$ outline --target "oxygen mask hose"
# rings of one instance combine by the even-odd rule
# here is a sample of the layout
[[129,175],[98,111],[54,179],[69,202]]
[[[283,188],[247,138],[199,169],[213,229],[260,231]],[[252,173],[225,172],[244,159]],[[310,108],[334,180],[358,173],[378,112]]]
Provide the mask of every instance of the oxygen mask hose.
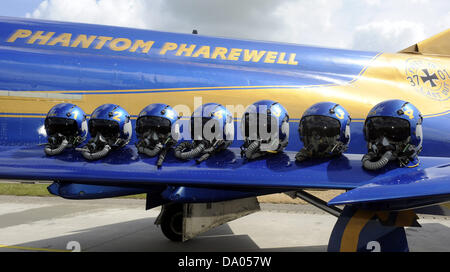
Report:
[[225,143],[224,142],[223,140],[217,140],[210,146],[212,147],[207,148],[202,151],[202,154],[200,158],[195,161],[198,163],[200,163],[206,160],[217,151],[219,146],[220,146]]
[[176,140],[172,139],[172,138],[170,135],[165,142],[164,145],[164,146],[161,151],[160,150],[159,157],[157,163],[157,167],[160,168],[166,157],[168,151],[176,144]]
[[[382,137],[384,138],[378,140],[373,144],[371,146],[372,152],[368,152],[362,159],[363,167],[367,169],[372,171],[380,169],[386,166],[389,161],[394,157],[394,153],[396,149],[394,145],[392,145],[386,137]],[[378,157],[378,160],[372,161]]]
[[157,166],[158,168],[162,167],[162,165],[164,161],[167,154],[169,148],[163,148],[161,152],[159,153],[159,157],[157,162]]
[[160,138],[155,131],[152,133],[147,135],[144,139],[139,141],[137,145],[136,145],[139,153],[142,153],[150,157],[153,157],[160,153],[164,146],[163,145],[160,141]]
[[249,160],[257,158],[263,155],[259,153],[259,152],[261,144],[261,141],[257,140],[254,141],[253,140],[245,150],[242,150],[241,156],[245,157],[244,158]]
[[[148,134],[145,138],[140,140],[136,145],[138,152],[146,155],[150,157],[159,156],[157,163],[158,169],[162,166],[168,151],[176,142],[176,141],[169,136],[158,135],[155,131],[154,133]],[[166,140],[160,140],[166,138]]]
[[153,147],[154,148],[149,148],[141,146],[138,147],[138,152],[141,153],[142,153],[150,157],[153,157],[160,153],[160,152],[163,148],[163,146],[160,142]]
[[57,140],[55,136],[50,137],[51,140],[48,141],[54,143],[47,143],[44,149],[44,151],[47,155],[52,156],[57,155],[63,152],[68,145],[69,143],[67,139],[63,135],[59,134],[58,134],[57,138],[58,137],[62,138],[60,145],[55,148],[52,148],[52,147]]
[[250,143],[245,149],[245,145],[241,146],[241,157],[248,160],[251,160],[264,156],[269,153],[278,153],[280,149],[282,149],[286,146],[288,142],[287,138],[281,142],[277,139],[277,138],[266,141],[260,140],[256,140],[250,141]]
[[312,152],[308,149],[304,147],[296,154],[296,161],[301,162],[305,161],[306,160],[312,156]]
[[111,147],[100,133],[98,133],[95,138],[88,143],[85,147],[81,148],[77,148],[76,150],[81,152],[84,158],[88,160],[97,160],[103,158],[108,154],[111,149]]
[[380,169],[386,166],[389,161],[392,157],[392,151],[388,151],[382,155],[379,160],[375,161],[371,161],[376,157],[375,153],[371,152],[368,153],[363,156],[362,161],[364,168],[372,171]]
[[325,157],[323,153],[318,153],[318,147],[312,144],[310,144],[308,145],[303,147],[296,155],[296,160],[297,162],[301,162],[305,161],[309,159],[317,158],[321,158]]
[[183,160],[189,160],[194,158],[200,155],[205,150],[206,146],[206,144],[202,140],[198,145],[194,142],[184,142],[179,145],[175,148],[175,157],[176,157]]
[[305,141],[309,144],[301,149],[296,155],[296,161],[301,162],[309,159],[320,158],[330,158],[334,157],[339,156],[345,151],[346,147],[342,142],[338,141],[333,137],[325,137],[327,138],[313,140],[309,139]]

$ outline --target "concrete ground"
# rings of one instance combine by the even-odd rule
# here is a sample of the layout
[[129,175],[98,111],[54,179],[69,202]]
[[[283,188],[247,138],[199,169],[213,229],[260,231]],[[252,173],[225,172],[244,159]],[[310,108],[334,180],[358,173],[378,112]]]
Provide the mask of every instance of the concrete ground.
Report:
[[[54,251],[72,249],[78,246],[84,251],[186,251],[190,252],[205,251],[326,251],[329,237],[337,218],[309,205],[271,204],[261,204],[261,211],[228,223],[207,232],[192,240],[182,243],[175,243],[166,239],[159,228],[153,224],[159,212],[158,208],[147,211],[143,208],[146,201],[129,199],[115,199],[72,201],[56,198],[0,196],[0,251]],[[441,216],[424,216],[419,221],[423,228],[407,228],[407,235],[411,251],[450,251],[450,218]]]

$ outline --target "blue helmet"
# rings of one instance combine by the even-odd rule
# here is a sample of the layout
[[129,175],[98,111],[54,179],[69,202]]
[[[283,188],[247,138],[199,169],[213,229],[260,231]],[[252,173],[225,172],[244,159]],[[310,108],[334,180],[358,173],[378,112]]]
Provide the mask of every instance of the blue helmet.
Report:
[[127,144],[130,140],[132,135],[132,125],[130,120],[130,116],[127,111],[118,105],[112,104],[104,104],[95,109],[92,113],[90,117],[89,124],[89,130],[92,136],[96,135],[98,131],[102,136],[107,137],[117,138],[123,141],[123,145]]
[[220,104],[214,103],[208,103],[200,106],[194,111],[190,119],[190,129],[192,142],[184,142],[177,146],[174,151],[175,157],[184,160],[189,160],[199,156],[201,156],[195,160],[199,163],[207,159],[213,154],[227,149],[234,139],[234,124],[233,117],[229,111],[225,107]]
[[[271,126],[272,120],[276,120],[278,131],[278,135],[280,142],[286,142],[286,146],[289,136],[289,116],[287,111],[282,105],[277,102],[270,100],[261,100],[254,103],[247,108],[243,115],[241,122],[241,130],[245,140],[251,137],[251,131],[250,116],[253,115],[257,117],[256,122],[257,120],[258,125],[256,129],[258,134],[257,138],[260,138],[259,132],[259,115],[267,115],[267,132],[272,133],[269,127]],[[254,138],[249,140],[255,140]]]
[[372,108],[366,118],[364,125],[364,133],[365,139],[369,142],[375,138],[388,135],[392,141],[397,142],[403,141],[410,137],[409,144],[413,145],[419,153],[422,146],[423,137],[422,130],[422,126],[423,118],[420,111],[412,104],[403,100],[394,99],[381,102]]
[[180,132],[179,125],[177,121],[179,118],[178,114],[173,108],[166,104],[155,103],[147,106],[140,112],[136,122],[136,131],[138,138],[148,127],[157,127],[167,133],[173,132],[172,139],[178,140],[180,136]]
[[305,142],[305,136],[311,136],[312,133],[316,133],[321,136],[327,136],[329,137],[339,135],[339,141],[348,146],[350,139],[350,128],[351,118],[348,112],[341,106],[333,102],[320,102],[311,106],[304,112],[299,124],[299,133],[301,142]]
[[369,170],[375,170],[383,168],[389,161],[398,159],[400,166],[415,167],[418,165],[418,155],[421,151],[423,138],[422,131],[422,124],[423,118],[420,112],[415,106],[408,102],[396,99],[381,102],[371,109],[364,123],[364,135],[367,142],[368,153],[362,157],[363,167]]
[[[225,107],[220,104],[216,103],[206,103],[199,107],[195,110],[191,117],[191,136],[193,140],[220,140],[224,140],[228,143],[227,146],[233,142],[234,138],[234,124],[233,117],[229,111]],[[215,135],[205,135],[204,132],[208,132],[208,129],[211,129],[210,132]],[[215,131],[218,127],[219,131]],[[209,139],[209,136],[214,136]]]
[[86,115],[84,111],[79,107],[73,104],[69,103],[62,103],[58,104],[51,108],[46,117],[45,122],[45,129],[48,137],[52,135],[58,134],[58,133],[67,137],[79,137],[81,143],[87,136],[88,132],[88,127],[86,119]]

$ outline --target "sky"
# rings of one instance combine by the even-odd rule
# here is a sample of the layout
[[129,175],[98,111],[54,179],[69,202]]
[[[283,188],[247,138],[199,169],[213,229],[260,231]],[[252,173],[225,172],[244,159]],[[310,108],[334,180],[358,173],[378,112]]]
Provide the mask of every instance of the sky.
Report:
[[450,0],[274,0],[75,0],[3,0],[0,9],[0,16],[9,16],[121,26],[184,33],[191,33],[193,29],[197,29],[199,34],[213,36],[292,43],[317,46],[372,51],[396,52],[438,33],[450,28]]

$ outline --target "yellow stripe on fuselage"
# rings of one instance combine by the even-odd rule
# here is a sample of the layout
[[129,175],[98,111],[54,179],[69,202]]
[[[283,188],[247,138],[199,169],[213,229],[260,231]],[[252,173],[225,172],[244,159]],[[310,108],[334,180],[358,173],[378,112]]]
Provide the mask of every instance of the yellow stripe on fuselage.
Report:
[[46,116],[38,115],[10,115],[4,114],[6,115],[0,115],[0,118],[14,117],[15,118],[43,118]]
[[[51,107],[59,103],[66,102],[74,103],[81,107],[88,114],[100,105],[107,103],[119,104],[132,115],[137,115],[147,105],[153,103],[165,103],[173,106],[180,105],[187,105],[192,113],[194,109],[194,97],[201,98],[202,103],[216,102],[225,105],[240,105],[241,113],[249,105],[258,100],[269,99],[281,103],[288,111],[291,118],[300,118],[305,110],[315,103],[326,101],[333,101],[345,107],[353,119],[364,119],[371,108],[379,102],[390,99],[402,99],[410,102],[420,109],[421,113],[427,117],[435,117],[447,114],[450,109],[449,99],[441,102],[411,86],[406,76],[405,71],[408,62],[412,57],[424,62],[435,63],[440,67],[450,67],[450,60],[441,58],[423,57],[406,54],[382,54],[374,58],[370,66],[362,70],[360,74],[352,81],[339,85],[335,84],[302,86],[234,86],[160,89],[101,91],[59,91],[55,93],[76,93],[82,96],[81,100],[46,98],[25,98],[0,96],[0,112],[22,114],[33,113],[46,114]],[[241,118],[238,110],[234,117]]]

